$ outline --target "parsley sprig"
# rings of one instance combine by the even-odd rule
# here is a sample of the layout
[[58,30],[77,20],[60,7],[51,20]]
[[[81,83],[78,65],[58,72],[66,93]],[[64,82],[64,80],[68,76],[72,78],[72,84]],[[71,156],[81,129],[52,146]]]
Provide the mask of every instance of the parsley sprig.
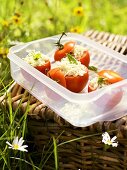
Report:
[[68,59],[71,64],[76,64],[77,66],[78,63],[76,59],[70,54],[68,52],[67,57]]
[[100,87],[101,89],[102,85],[106,84],[107,80],[106,78],[102,77],[98,77],[98,81],[97,82],[99,87]]
[[88,69],[95,72],[96,74],[98,72],[98,68],[94,66],[89,66]]
[[37,59],[41,58],[41,53],[37,53],[33,55],[34,60],[39,60]]

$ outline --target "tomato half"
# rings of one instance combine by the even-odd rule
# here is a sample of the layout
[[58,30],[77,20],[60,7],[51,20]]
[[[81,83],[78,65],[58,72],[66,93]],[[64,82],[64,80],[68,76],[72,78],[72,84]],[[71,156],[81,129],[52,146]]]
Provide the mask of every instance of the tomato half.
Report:
[[[123,91],[121,90],[117,90],[119,91],[114,91],[114,92],[110,94],[110,92],[105,94],[102,96],[96,101],[95,100],[95,104],[101,108],[103,105],[104,111],[108,111],[110,110],[118,104],[119,104],[121,100],[123,95]],[[99,77],[104,78],[105,78],[105,80],[107,84],[107,86],[111,84],[113,84],[120,81],[124,79],[123,77],[122,77],[117,73],[111,70],[103,70],[99,72],[98,73]],[[89,82],[88,88],[88,92],[90,92],[94,91],[98,89],[98,85],[96,86],[90,83]],[[95,83],[97,83],[96,81]]]
[[50,69],[52,70],[48,71],[47,76],[49,77],[64,87],[66,87],[66,82],[65,77],[61,70],[58,68],[53,68],[55,69]]
[[88,88],[88,92],[91,92],[96,90],[98,88],[93,87],[89,82]]
[[49,60],[46,62],[44,62],[46,63],[40,66],[36,66],[35,68],[41,72],[46,75],[49,70],[50,70],[51,66],[51,64]]
[[[97,73],[99,77],[97,78],[101,77],[99,78],[104,78],[105,80],[104,81],[108,84],[106,85],[110,84],[113,84],[117,82],[121,81],[125,78],[122,77],[117,73],[111,70],[102,70]],[[94,83],[94,88],[93,85],[92,86],[91,81],[88,86],[88,92],[90,92],[95,91],[98,87],[99,86],[95,86],[95,84],[99,83],[97,82]]]
[[82,91],[86,85],[88,81],[89,76],[87,71],[83,76],[67,76],[65,77],[66,81],[66,88],[71,91],[77,93]]
[[86,66],[87,68],[89,66],[90,60],[90,56],[88,51],[84,51],[83,55],[82,55],[80,59],[79,57],[79,61],[82,62],[80,63]]
[[86,85],[88,81],[89,75],[87,70],[86,73],[82,76],[64,76],[64,75],[60,69],[58,68],[53,68],[55,69],[51,69],[47,74],[47,76],[59,83],[59,84],[63,86],[69,90],[73,92],[77,93],[83,90]]
[[103,70],[99,72],[98,73],[99,76],[107,79],[107,82],[112,84],[120,81],[124,79],[117,73],[111,70]]
[[59,61],[63,58],[66,57],[67,54],[72,52],[74,48],[75,44],[75,42],[74,41],[70,41],[66,43],[63,45],[63,48],[56,50],[56,51],[54,55],[54,59],[55,61]]
[[105,112],[106,112],[112,109],[119,104],[122,99],[123,95],[123,91],[120,89],[116,90],[114,90],[110,92],[110,91],[105,93],[99,98],[94,102],[95,105],[99,107],[99,109],[101,109]]

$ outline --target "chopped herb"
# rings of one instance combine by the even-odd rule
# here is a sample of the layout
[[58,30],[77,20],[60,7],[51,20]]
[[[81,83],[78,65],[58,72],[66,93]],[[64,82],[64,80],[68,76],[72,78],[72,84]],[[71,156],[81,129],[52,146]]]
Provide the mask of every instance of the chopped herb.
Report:
[[92,71],[97,72],[98,71],[97,67],[93,66],[89,66],[88,69]]
[[33,55],[34,60],[38,60],[41,56],[41,53],[37,53]]
[[71,64],[78,64],[77,60],[70,54],[67,54],[68,59]]
[[102,77],[98,77],[98,83],[99,87],[103,87],[101,86],[106,83],[106,78]]

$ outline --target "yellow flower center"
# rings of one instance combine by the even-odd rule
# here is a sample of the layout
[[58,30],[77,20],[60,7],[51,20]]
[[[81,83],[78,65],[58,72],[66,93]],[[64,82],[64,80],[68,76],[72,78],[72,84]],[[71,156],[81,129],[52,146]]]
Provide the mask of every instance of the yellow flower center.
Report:
[[73,15],[82,16],[84,15],[84,11],[83,7],[79,6],[81,7],[78,7],[74,8],[73,13],[75,14]]
[[2,23],[2,24],[4,27],[8,27],[9,26],[9,22],[7,20],[3,20]]
[[74,27],[70,29],[70,32],[78,33],[82,32],[81,31],[80,27]]
[[108,145],[111,145],[112,143],[109,139],[107,142]]
[[12,18],[13,22],[16,24],[21,24],[22,22],[22,20],[20,16],[14,15]]
[[18,144],[14,144],[13,147],[16,151],[17,150],[19,149],[19,145]]

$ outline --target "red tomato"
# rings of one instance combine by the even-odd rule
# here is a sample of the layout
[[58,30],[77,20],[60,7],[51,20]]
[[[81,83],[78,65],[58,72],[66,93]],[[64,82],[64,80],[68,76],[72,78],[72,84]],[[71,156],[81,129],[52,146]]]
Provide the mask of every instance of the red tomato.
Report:
[[[67,35],[63,32],[58,41],[55,43],[58,47],[58,48],[55,53],[54,55],[54,59],[55,61],[59,61],[63,58],[66,57],[67,54],[72,53],[75,57],[76,58],[75,54],[74,53],[74,47],[76,43],[75,41],[70,41],[64,44],[64,45],[60,42],[63,36],[65,35]],[[81,62],[81,64],[85,65],[87,67],[89,66],[90,60],[90,56],[88,51],[84,50],[84,51],[83,55],[78,58],[77,60]]]
[[123,91],[119,90],[121,91],[114,92],[114,95],[113,93],[110,97],[109,95],[110,99],[108,100],[107,101],[107,107],[110,109],[117,105],[117,103],[118,105],[121,100],[123,95]]
[[[36,66],[35,68],[42,73],[46,75],[49,70],[50,70],[51,66],[51,64],[49,60],[46,62],[46,63],[40,66]],[[21,69],[21,74],[22,72],[23,77],[29,81],[34,82],[35,81],[34,77],[31,76],[33,75],[31,75],[25,71],[26,70]]]
[[73,92],[77,93],[83,90],[86,85],[88,81],[89,75],[88,76],[88,71],[82,76],[64,76],[64,75],[60,69],[58,68],[53,68],[55,69],[51,69],[47,74],[49,77],[57,82],[68,89],[69,90]]
[[88,92],[91,92],[96,90],[98,88],[95,88],[92,86],[91,85],[89,82],[88,88]]
[[[109,92],[107,95],[107,93],[100,97],[95,103],[97,106],[102,107],[103,104],[104,111],[108,111],[110,110],[118,104],[119,104],[119,103],[121,100],[123,95],[123,91],[121,90],[117,91],[113,91],[115,92],[110,94]],[[98,75],[102,78],[105,78],[105,80],[107,84],[107,87],[109,82],[109,85],[120,81],[124,79],[125,78],[123,78],[117,73],[111,70],[103,70],[99,72],[98,71]],[[98,85],[93,87],[92,84],[89,83],[88,88],[88,92],[90,92],[94,91],[98,89]]]
[[[74,49],[75,43],[74,41],[70,41],[66,43],[65,43],[62,49],[58,49],[55,53],[54,56],[54,60],[56,61],[60,61],[62,58],[67,57],[65,56],[69,53],[73,53]],[[81,63],[82,64],[86,66],[87,68],[89,66],[90,60],[90,56],[88,51],[84,51],[83,55],[78,59]]]
[[84,51],[83,55],[82,55],[80,59],[79,57],[79,61],[82,62],[80,63],[86,66],[87,68],[89,66],[90,60],[90,56],[88,51]]
[[88,71],[82,76],[67,76],[65,77],[66,81],[66,88],[71,91],[77,93],[82,91],[86,85],[88,81],[89,75],[88,76]]
[[107,79],[107,82],[112,84],[120,81],[124,79],[117,73],[111,70],[103,70],[99,72],[98,73],[99,76]]
[[44,62],[46,63],[40,66],[36,66],[35,68],[41,72],[46,75],[49,70],[50,70],[51,66],[49,59],[47,62]]
[[[111,70],[102,70],[97,73],[99,77],[104,78],[106,79],[104,81],[108,84],[106,85],[111,84],[112,84],[120,81],[124,79],[123,77],[122,77],[117,73]],[[99,86],[93,87],[91,83],[89,83],[88,88],[88,92],[90,92],[95,91],[98,87]],[[97,83],[96,81],[95,83]]]
[[123,91],[120,89],[116,89],[118,90],[114,90],[110,92],[110,91],[105,93],[99,98],[94,102],[94,104],[104,111],[105,112],[106,112],[112,109],[117,105],[119,104],[123,96]]
[[63,58],[66,57],[67,54],[72,52],[74,48],[75,42],[74,41],[70,41],[66,43],[65,43],[62,48],[58,49],[55,53],[54,55],[54,59],[55,61],[59,61]]
[[61,70],[58,68],[53,68],[55,69],[50,69],[52,70],[48,71],[47,76],[49,77],[61,85],[65,87],[66,87],[66,82],[65,77]]

